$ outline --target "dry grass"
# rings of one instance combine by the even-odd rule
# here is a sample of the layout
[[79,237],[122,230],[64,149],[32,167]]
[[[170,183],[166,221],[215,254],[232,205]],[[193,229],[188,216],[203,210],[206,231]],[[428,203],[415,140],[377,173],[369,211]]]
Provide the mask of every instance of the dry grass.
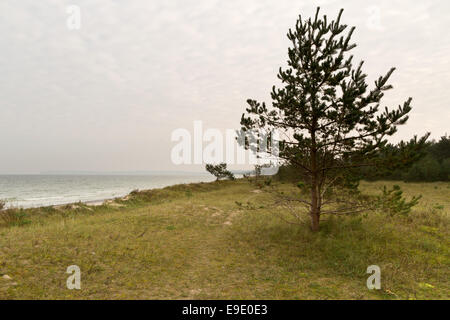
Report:
[[[300,227],[287,224],[277,217],[269,195],[263,192],[254,192],[256,188],[246,181],[233,181],[170,187],[156,191],[133,193],[127,201],[118,201],[121,206],[111,204],[95,207],[80,204],[59,208],[44,208],[20,211],[30,223],[24,225],[0,226],[0,298],[13,299],[25,298],[38,299],[302,299],[449,299],[449,242],[448,231],[450,200],[450,186],[444,183],[422,184],[401,184],[407,195],[423,194],[422,202],[406,217],[389,217],[380,212],[363,217],[329,218],[323,221],[320,233],[312,234],[306,224]],[[370,291],[366,288],[367,266],[378,264],[382,270],[382,291]],[[82,290],[68,290],[66,286],[66,267],[74,264],[80,266],[82,273]],[[376,192],[383,184],[379,183],[362,183],[361,190],[370,194]],[[278,186],[288,190],[295,187],[286,184]],[[10,275],[11,280],[1,279],[4,274]]]

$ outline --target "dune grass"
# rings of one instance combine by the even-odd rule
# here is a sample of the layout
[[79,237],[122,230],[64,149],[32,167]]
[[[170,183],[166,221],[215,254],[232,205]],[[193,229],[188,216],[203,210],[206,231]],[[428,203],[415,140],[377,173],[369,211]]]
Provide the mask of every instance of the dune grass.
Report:
[[[283,209],[273,206],[271,196],[245,180],[174,186],[154,191],[134,192],[126,199],[95,206],[81,204],[16,211],[14,216],[0,222],[0,296],[3,299],[446,299],[450,298],[449,273],[449,241],[450,185],[446,183],[400,184],[407,196],[422,194],[423,198],[408,216],[390,217],[381,211],[354,217],[324,217],[320,233],[310,233],[307,218],[302,226],[288,225],[274,213]],[[66,285],[66,268],[72,264],[81,267],[81,290],[67,290]],[[369,291],[366,286],[368,265],[380,265],[382,290]],[[363,183],[359,186],[363,193],[376,194],[384,184],[392,186],[392,182]],[[277,187],[293,191],[295,186],[276,182]]]

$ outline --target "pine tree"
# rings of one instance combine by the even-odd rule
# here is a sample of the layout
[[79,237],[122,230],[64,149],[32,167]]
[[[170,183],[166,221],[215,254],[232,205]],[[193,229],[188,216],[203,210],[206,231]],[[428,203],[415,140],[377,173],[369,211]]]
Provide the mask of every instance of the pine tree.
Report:
[[[366,81],[367,75],[363,73],[361,61],[355,69],[352,64],[353,56],[348,53],[357,46],[351,42],[354,26],[345,34],[348,26],[341,23],[342,9],[335,21],[329,22],[326,16],[320,17],[318,7],[314,18],[303,21],[300,15],[294,30],[290,29],[287,35],[292,44],[288,51],[288,67],[284,69],[280,68],[278,76],[283,86],[279,88],[273,87],[271,95],[273,101],[271,108],[254,100],[248,100],[247,113],[242,115],[241,122],[243,131],[255,129],[279,130],[281,136],[279,157],[296,166],[307,177],[310,197],[306,202],[311,219],[311,229],[318,232],[321,214],[326,214],[324,198],[327,191],[343,181],[350,181],[352,169],[364,167],[386,165],[392,160],[392,156],[381,163],[379,155],[388,143],[386,138],[395,134],[398,126],[406,123],[411,109],[412,97],[394,110],[380,110],[380,103],[385,91],[392,89],[388,81],[395,69],[390,69],[385,75],[378,78],[373,89],[369,90]],[[410,151],[424,144],[428,136],[405,143],[405,150]],[[356,208],[341,208],[338,212],[346,212]],[[333,209],[327,212],[337,212]]]

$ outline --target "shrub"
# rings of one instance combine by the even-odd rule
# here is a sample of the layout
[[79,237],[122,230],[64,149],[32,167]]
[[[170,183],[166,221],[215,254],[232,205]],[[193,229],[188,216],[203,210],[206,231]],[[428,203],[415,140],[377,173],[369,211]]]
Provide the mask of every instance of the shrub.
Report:
[[231,172],[227,170],[227,165],[226,163],[222,163],[217,165],[210,164],[206,164],[206,170],[210,173],[215,176],[217,180],[224,179],[235,180],[234,176]]
[[414,196],[411,201],[407,201],[403,196],[403,192],[399,185],[394,185],[390,191],[384,186],[382,195],[377,197],[376,207],[386,212],[392,216],[399,214],[406,215],[410,212],[413,206],[417,205],[422,196]]
[[0,220],[4,222],[2,223],[7,226],[21,226],[29,223],[29,220],[26,219],[26,215],[22,210],[12,209],[6,209],[8,210],[4,210],[0,211]]
[[300,189],[304,189],[306,186],[304,182],[301,181],[297,183],[297,187]]

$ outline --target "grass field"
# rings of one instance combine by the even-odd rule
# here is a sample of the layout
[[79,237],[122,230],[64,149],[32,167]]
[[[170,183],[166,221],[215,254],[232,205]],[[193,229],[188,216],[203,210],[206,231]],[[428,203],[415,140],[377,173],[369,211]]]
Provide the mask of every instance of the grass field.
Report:
[[[450,187],[449,183],[411,184],[399,183],[408,197],[420,194],[424,197],[408,216],[390,217],[382,212],[371,212],[368,216],[324,218],[320,232],[315,234],[309,231],[307,218],[302,226],[289,225],[273,213],[283,209],[272,206],[272,197],[246,181],[239,180],[232,182],[219,182],[176,186],[163,189],[131,194],[127,200],[119,200],[95,207],[78,204],[61,207],[23,210],[4,220],[0,228],[0,299],[36,299],[450,299],[449,215],[450,211]],[[72,264],[81,267],[81,290],[67,290],[66,285],[66,268]],[[366,286],[368,265],[380,265],[382,290],[369,291]],[[360,187],[363,193],[377,194],[383,184],[392,185],[392,182],[364,183]],[[284,184],[277,187],[294,190],[294,186]]]

